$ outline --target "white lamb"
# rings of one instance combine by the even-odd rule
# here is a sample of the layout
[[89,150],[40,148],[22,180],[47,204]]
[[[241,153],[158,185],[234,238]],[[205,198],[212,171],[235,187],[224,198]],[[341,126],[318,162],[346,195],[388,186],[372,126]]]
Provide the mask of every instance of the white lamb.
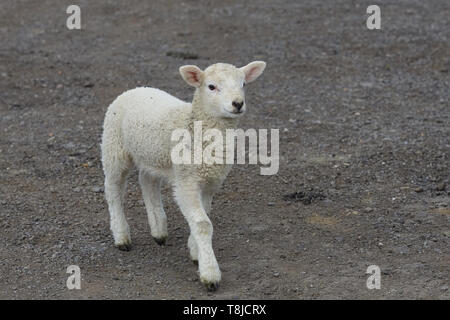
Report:
[[154,88],[138,88],[127,91],[118,97],[109,107],[106,113],[102,141],[102,160],[105,177],[105,195],[109,207],[111,227],[115,244],[121,250],[129,251],[131,244],[129,227],[125,217],[123,205],[127,175],[133,164],[139,169],[139,179],[151,229],[151,234],[159,245],[165,244],[168,235],[167,228],[167,220],[161,201],[160,185],[162,180],[168,181],[172,186],[175,198],[190,228],[188,243],[191,259],[199,265],[200,280],[206,285],[208,290],[216,290],[221,279],[221,273],[212,246],[212,237],[213,227],[208,217],[213,196],[220,187],[231,168],[231,164],[179,164],[174,164],[171,160],[171,133],[176,129],[186,129],[192,131],[194,121],[202,121],[203,129],[216,128],[224,133],[227,128],[236,128],[239,119],[246,111],[243,86],[253,81],[262,74],[266,66],[265,62],[256,61],[238,69],[234,65],[220,63],[212,65],[204,71],[193,65],[182,66],[179,70],[184,80],[190,85],[196,88],[192,104],[185,102],[165,92]]

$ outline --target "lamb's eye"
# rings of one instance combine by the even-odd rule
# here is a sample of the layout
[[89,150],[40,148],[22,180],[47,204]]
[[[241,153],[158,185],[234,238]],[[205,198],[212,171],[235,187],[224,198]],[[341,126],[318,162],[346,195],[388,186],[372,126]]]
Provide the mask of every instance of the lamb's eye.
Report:
[[245,81],[243,84],[243,87],[247,86],[246,85]]
[[210,85],[207,87],[211,90],[215,90],[217,88],[213,85]]

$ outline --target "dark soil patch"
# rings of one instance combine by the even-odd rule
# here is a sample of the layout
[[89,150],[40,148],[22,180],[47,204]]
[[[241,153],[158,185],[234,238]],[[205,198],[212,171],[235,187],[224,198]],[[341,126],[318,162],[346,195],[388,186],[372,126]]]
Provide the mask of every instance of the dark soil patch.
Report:
[[293,193],[287,194],[283,196],[283,199],[287,201],[301,202],[305,205],[310,205],[311,203],[323,200],[326,198],[325,194],[319,191],[299,191]]

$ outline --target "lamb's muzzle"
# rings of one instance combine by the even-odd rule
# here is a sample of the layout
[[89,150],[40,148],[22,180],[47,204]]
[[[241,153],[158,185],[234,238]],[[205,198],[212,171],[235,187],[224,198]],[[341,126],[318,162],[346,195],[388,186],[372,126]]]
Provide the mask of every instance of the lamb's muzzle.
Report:
[[232,104],[234,108],[235,106],[236,112],[237,113],[239,113],[241,109],[244,104],[244,101],[233,101]]

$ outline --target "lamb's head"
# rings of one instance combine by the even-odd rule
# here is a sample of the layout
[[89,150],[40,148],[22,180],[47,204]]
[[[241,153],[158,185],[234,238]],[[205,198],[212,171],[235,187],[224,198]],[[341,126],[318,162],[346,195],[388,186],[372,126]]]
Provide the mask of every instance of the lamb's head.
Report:
[[180,73],[183,78],[188,84],[197,88],[197,93],[200,104],[205,112],[215,117],[228,118],[236,118],[242,116],[246,110],[244,86],[259,77],[265,69],[266,63],[261,61],[254,61],[243,67],[239,68],[229,64],[219,63],[210,66],[203,71],[195,65],[188,65],[180,67]]

